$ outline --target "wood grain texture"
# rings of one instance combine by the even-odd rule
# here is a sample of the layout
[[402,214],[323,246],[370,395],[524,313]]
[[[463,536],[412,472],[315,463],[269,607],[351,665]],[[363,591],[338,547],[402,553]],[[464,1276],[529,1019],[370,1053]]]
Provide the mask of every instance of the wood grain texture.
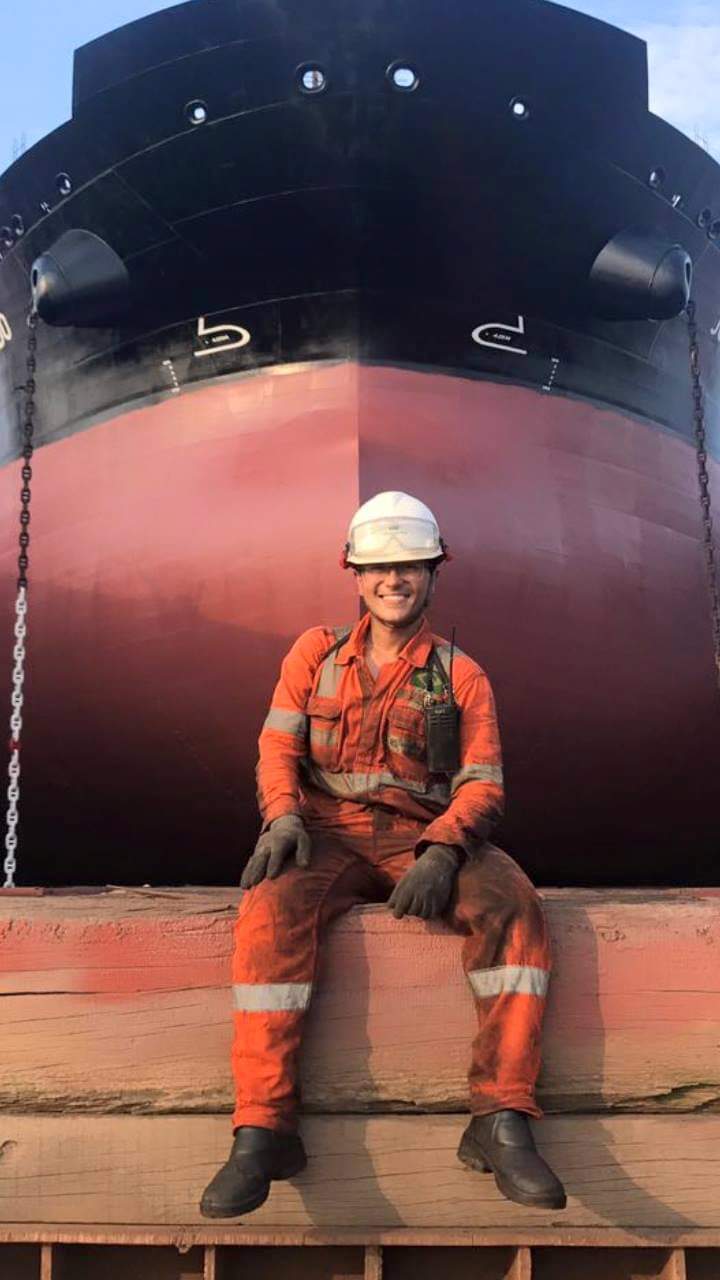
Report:
[[363,1280],[383,1280],[383,1251],[381,1246],[371,1245],[367,1245],[364,1251],[364,1275]]
[[516,1249],[510,1268],[507,1274],[507,1280],[532,1280],[532,1261],[531,1252],[529,1248],[522,1246]]
[[[553,1117],[537,1127],[540,1148],[568,1186],[569,1204],[565,1212],[532,1210],[509,1202],[500,1195],[491,1176],[472,1173],[459,1164],[455,1154],[463,1119],[449,1116],[307,1117],[303,1129],[310,1158],[307,1170],[291,1183],[274,1184],[269,1202],[246,1220],[250,1228],[427,1228],[452,1230],[515,1227],[670,1229],[679,1236],[696,1228],[720,1228],[720,1116]],[[196,1204],[204,1186],[227,1156],[231,1138],[227,1117],[45,1117],[4,1116],[4,1148],[0,1166],[0,1221],[16,1223],[202,1224]]]
[[660,1274],[659,1280],[687,1280],[687,1274],[686,1259],[684,1250],[676,1249],[670,1252]]
[[[542,1248],[607,1250],[624,1248],[648,1257],[652,1249],[662,1254],[661,1271],[669,1249],[692,1249],[695,1276],[691,1279],[717,1280],[716,1250],[720,1249],[720,1228],[674,1227],[562,1226],[558,1220],[545,1225],[471,1228],[347,1227],[253,1227],[249,1218],[246,1223],[218,1220],[213,1223],[172,1225],[0,1222],[0,1247],[25,1251],[42,1242],[63,1245],[116,1245],[124,1247],[170,1247],[186,1252],[194,1247],[243,1248],[353,1249],[360,1254],[369,1243],[386,1248],[406,1250],[436,1248],[491,1249]],[[701,1260],[714,1264],[714,1270],[701,1269]]]
[[[140,1113],[215,1112],[231,1108],[229,959],[238,892],[228,889],[191,889],[0,899],[0,993],[8,997],[2,1001],[3,1051],[0,1057],[0,1105],[4,1110],[34,1112],[65,1110]],[[720,897],[717,891],[634,891],[545,890],[543,895],[553,938],[556,963],[549,999],[539,1100],[547,1110],[720,1111]],[[460,941],[441,924],[394,920],[382,906],[355,909],[333,927],[326,942],[303,1056],[303,1097],[307,1111],[454,1111],[466,1106],[465,1076],[475,1011],[459,962]]]

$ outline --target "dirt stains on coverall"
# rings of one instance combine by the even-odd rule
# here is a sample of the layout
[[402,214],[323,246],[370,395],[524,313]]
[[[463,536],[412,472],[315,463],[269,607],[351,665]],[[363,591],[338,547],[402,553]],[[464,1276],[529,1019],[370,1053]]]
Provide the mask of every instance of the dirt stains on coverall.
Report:
[[492,693],[485,673],[467,656],[456,652],[453,686],[461,714],[461,766],[453,777],[429,774],[426,763],[424,701],[427,692],[438,693],[429,661],[433,645],[447,669],[447,642],[431,633],[426,621],[393,663],[382,667],[375,682],[363,661],[369,617],[365,617],[336,652],[324,658],[337,639],[326,627],[304,632],[286,657],[261,737],[258,776],[259,803],[265,824],[286,813],[301,813],[314,841],[310,868],[287,865],[276,880],[265,880],[243,895],[236,924],[233,966],[235,1111],[232,1124],[293,1130],[298,1102],[298,1058],[305,1015],[311,999],[321,933],[334,917],[359,903],[386,901],[398,880],[430,842],[462,848],[465,856],[444,921],[463,936],[462,961],[472,989],[479,1020],[469,1069],[470,1107],[475,1115],[510,1107],[539,1117],[534,1091],[540,1064],[541,1028],[550,967],[549,943],[540,899],[525,874],[507,854],[487,843],[487,833],[502,811],[503,795],[500,745]]

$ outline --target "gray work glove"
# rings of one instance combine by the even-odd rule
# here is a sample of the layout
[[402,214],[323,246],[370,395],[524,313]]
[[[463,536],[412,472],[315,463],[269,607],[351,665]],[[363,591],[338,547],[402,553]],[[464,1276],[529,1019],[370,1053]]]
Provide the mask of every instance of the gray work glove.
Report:
[[285,863],[290,856],[294,855],[298,867],[307,868],[310,863],[312,845],[310,837],[300,816],[296,814],[289,814],[275,819],[266,831],[261,834],[253,852],[243,872],[240,883],[242,889],[252,888],[266,878],[273,879],[279,875]]
[[407,915],[430,919],[441,915],[448,905],[457,873],[462,861],[462,854],[452,846],[431,843],[396,885],[387,904],[397,919]]

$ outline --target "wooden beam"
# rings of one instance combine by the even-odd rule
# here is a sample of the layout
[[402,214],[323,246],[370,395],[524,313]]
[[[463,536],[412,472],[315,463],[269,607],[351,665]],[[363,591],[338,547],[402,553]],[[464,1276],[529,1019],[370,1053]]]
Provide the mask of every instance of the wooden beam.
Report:
[[[132,1112],[139,1114],[219,1112],[231,1108],[230,1039],[230,959],[237,892],[231,889],[125,891],[0,901],[0,993],[13,997],[3,1001],[3,1051],[0,1057],[0,1107],[6,1111]],[[720,901],[716,891],[548,890],[543,893],[557,955],[546,1024],[540,1099],[546,1110],[690,1111],[720,1107],[720,1064],[716,1032],[720,993]],[[466,1106],[466,1071],[476,1015],[460,963],[460,941],[441,924],[394,920],[382,906],[357,909],[338,922],[329,935],[303,1053],[303,1095],[309,1112],[461,1110]]]
[[519,1246],[515,1251],[513,1259],[506,1280],[532,1280],[532,1257],[530,1248],[523,1246]]
[[364,1280],[383,1280],[383,1252],[381,1246],[373,1245],[367,1245],[364,1251]]
[[[514,1248],[553,1248],[634,1249],[646,1256],[651,1249],[693,1249],[694,1272],[706,1279],[705,1270],[698,1271],[699,1259],[709,1260],[720,1247],[720,1228],[626,1227],[614,1226],[566,1227],[557,1222],[543,1225],[471,1228],[353,1227],[253,1227],[249,1218],[246,1225],[230,1221],[183,1226],[182,1237],[196,1246],[259,1248],[365,1248],[368,1243],[395,1248],[415,1247]],[[0,1248],[51,1243],[67,1245],[177,1246],[178,1227],[173,1225],[0,1222]],[[717,1280],[717,1274],[708,1275],[707,1280]]]
[[40,1264],[40,1280],[55,1280],[54,1273],[54,1246],[49,1243],[41,1245]]
[[[309,1117],[302,1127],[310,1157],[308,1170],[290,1183],[276,1183],[267,1204],[245,1220],[251,1229],[362,1229],[415,1228],[445,1230],[556,1226],[561,1229],[612,1226],[632,1230],[663,1228],[679,1233],[701,1227],[720,1230],[720,1116],[554,1117],[536,1127],[540,1149],[567,1184],[570,1200],[565,1212],[541,1211],[512,1204],[499,1193],[491,1175],[474,1174],[456,1161],[456,1149],[463,1123],[459,1117]],[[0,1163],[0,1222],[178,1224],[188,1246],[193,1243],[192,1227],[204,1225],[197,1208],[202,1189],[227,1155],[230,1133],[227,1117],[46,1117],[3,1116],[3,1131],[13,1145]]]
[[[660,1274],[659,1280],[687,1280],[686,1259],[685,1252],[682,1248],[670,1250],[666,1261]],[[718,1264],[720,1267],[720,1259],[718,1259]]]

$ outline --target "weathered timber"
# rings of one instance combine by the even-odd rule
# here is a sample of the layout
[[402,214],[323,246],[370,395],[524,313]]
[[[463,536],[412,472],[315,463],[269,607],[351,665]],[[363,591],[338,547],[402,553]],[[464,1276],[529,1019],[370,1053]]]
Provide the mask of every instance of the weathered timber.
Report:
[[[460,1116],[306,1117],[302,1126],[310,1157],[308,1169],[293,1182],[274,1184],[269,1202],[247,1219],[249,1228],[412,1228],[441,1229],[525,1227],[664,1229],[683,1234],[697,1228],[720,1228],[720,1116],[553,1116],[537,1127],[540,1146],[567,1185],[570,1199],[566,1211],[541,1211],[515,1205],[499,1195],[491,1175],[472,1173],[458,1163],[455,1152],[462,1127]],[[201,1224],[196,1203],[205,1183],[227,1155],[231,1133],[227,1117],[110,1117],[4,1116],[0,1184],[0,1220],[14,1223]]]
[[[230,960],[237,891],[230,889],[120,891],[0,900],[0,982],[3,1050],[0,1056],[0,1108],[14,1112],[75,1111],[152,1113],[213,1112],[231,1108],[229,1053],[231,1031]],[[713,890],[621,891],[546,890],[543,894],[553,936],[556,965],[549,999],[540,1099],[547,1111],[720,1111],[720,894]],[[326,943],[304,1050],[304,1104],[307,1111],[453,1111],[466,1107],[465,1075],[475,1014],[460,964],[460,941],[441,924],[394,920],[382,906],[355,909],[333,927]]]
[[557,1218],[547,1225],[470,1228],[346,1227],[254,1227],[250,1216],[244,1223],[227,1220],[188,1225],[13,1223],[0,1221],[0,1246],[7,1248],[9,1241],[22,1250],[43,1241],[58,1245],[114,1245],[131,1248],[169,1246],[184,1253],[196,1247],[216,1248],[311,1249],[386,1247],[425,1252],[428,1247],[474,1249],[591,1249],[599,1251],[626,1249],[647,1259],[652,1249],[662,1254],[661,1270],[670,1251],[691,1250],[695,1265],[691,1280],[718,1280],[718,1266],[711,1271],[697,1270],[697,1261],[712,1257],[720,1246],[720,1228],[678,1228],[593,1226],[587,1227],[564,1227]]

